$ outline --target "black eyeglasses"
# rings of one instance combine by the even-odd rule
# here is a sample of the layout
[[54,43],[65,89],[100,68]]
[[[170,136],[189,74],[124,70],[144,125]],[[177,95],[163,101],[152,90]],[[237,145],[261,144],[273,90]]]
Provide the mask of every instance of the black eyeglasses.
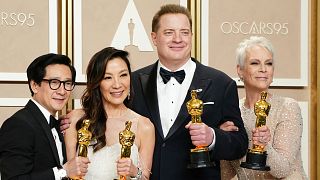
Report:
[[74,89],[75,84],[74,82],[69,80],[67,81],[61,81],[57,79],[42,79],[42,81],[45,81],[49,83],[49,87],[53,90],[56,90],[60,88],[62,82],[64,86],[64,88],[66,91],[70,91]]

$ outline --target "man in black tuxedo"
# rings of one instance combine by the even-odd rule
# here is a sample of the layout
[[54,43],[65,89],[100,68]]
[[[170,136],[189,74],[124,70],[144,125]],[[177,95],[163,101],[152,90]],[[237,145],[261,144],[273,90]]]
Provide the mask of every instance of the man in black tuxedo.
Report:
[[50,53],[36,58],[29,66],[27,70],[28,82],[32,97],[23,109],[20,110],[4,122],[0,130],[0,162],[1,180],[8,180],[22,179],[27,180],[60,180],[68,177],[77,178],[84,176],[87,171],[89,161],[87,158],[77,157],[67,162],[63,137],[59,129],[59,121],[55,120],[54,115],[65,106],[74,87],[76,73],[74,67],[70,64],[71,62],[67,56]]
[[[151,179],[156,180],[166,180],[175,179],[179,180],[212,179],[220,179],[220,168],[219,161],[223,159],[231,160],[241,158],[246,152],[248,145],[248,139],[239,110],[238,96],[236,84],[233,80],[221,71],[202,65],[196,59],[191,58],[192,22],[189,11],[184,7],[177,5],[163,5],[153,18],[151,35],[153,42],[157,49],[159,60],[155,63],[134,72],[132,78],[134,94],[132,108],[138,113],[149,118],[154,124],[156,131],[156,142],[155,146],[152,170]],[[214,161],[215,166],[203,168],[189,169],[187,167],[190,161],[189,154],[191,149],[199,145],[209,146],[210,159]],[[198,90],[198,97],[205,103],[202,116],[203,123],[193,124],[189,122],[191,118],[187,110],[186,103],[191,99],[190,90]],[[219,125],[227,121],[231,121],[238,127],[238,131],[228,132],[219,129]]]

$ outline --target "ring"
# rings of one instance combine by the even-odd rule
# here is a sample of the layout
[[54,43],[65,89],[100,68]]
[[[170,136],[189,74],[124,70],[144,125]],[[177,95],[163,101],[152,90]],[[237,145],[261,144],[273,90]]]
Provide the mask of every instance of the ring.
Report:
[[261,143],[265,143],[265,142],[262,136],[261,137],[260,135],[259,140]]

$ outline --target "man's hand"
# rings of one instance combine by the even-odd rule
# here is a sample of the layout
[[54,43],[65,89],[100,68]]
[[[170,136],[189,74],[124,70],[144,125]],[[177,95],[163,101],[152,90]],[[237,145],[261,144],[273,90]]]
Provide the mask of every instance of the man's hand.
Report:
[[203,123],[192,123],[191,121],[184,127],[190,130],[189,131],[193,145],[198,146],[209,146],[213,141],[213,132],[211,128],[205,124]]
[[225,122],[222,124],[221,124],[219,128],[222,130],[227,131],[238,131],[239,130],[237,126],[236,127],[232,121],[227,121]]
[[67,176],[70,178],[75,179],[80,179],[86,175],[88,166],[88,163],[90,163],[89,159],[86,157],[75,157],[63,165],[63,170],[64,168],[67,172]]

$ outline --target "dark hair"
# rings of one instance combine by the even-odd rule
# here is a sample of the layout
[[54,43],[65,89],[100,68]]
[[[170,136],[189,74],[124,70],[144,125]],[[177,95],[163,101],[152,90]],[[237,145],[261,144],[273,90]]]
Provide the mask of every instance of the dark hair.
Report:
[[169,4],[161,6],[160,10],[154,15],[152,22],[152,32],[156,32],[159,28],[159,23],[161,16],[168,14],[182,14],[186,15],[189,21],[190,25],[190,29],[192,30],[192,20],[190,12],[186,7],[176,4]]
[[38,57],[28,66],[27,71],[28,82],[30,91],[32,97],[34,94],[31,87],[31,83],[32,79],[35,83],[40,84],[46,74],[46,67],[49,65],[60,64],[65,65],[69,67],[72,74],[72,81],[75,82],[76,75],[76,71],[74,67],[72,66],[70,58],[64,55],[58,54],[50,53],[48,54],[42,55]]
[[[102,96],[100,90],[100,83],[103,79],[105,74],[105,70],[109,61],[113,59],[118,57],[122,59],[126,64],[129,72],[129,76],[131,76],[131,69],[128,57],[128,52],[121,50],[116,49],[112,47],[107,47],[98,52],[93,56],[89,62],[86,73],[87,73],[87,86],[85,91],[81,99],[82,106],[85,112],[85,118],[91,120],[90,130],[93,134],[93,138],[97,140],[97,144],[94,147],[94,152],[102,148],[106,145],[106,138],[105,136],[107,115],[103,107],[102,100]],[[132,90],[130,92],[130,100],[127,97],[124,102],[127,107],[132,98]],[[79,125],[82,122],[77,122],[77,129],[79,129]],[[130,83],[130,89],[132,89],[131,82]]]

